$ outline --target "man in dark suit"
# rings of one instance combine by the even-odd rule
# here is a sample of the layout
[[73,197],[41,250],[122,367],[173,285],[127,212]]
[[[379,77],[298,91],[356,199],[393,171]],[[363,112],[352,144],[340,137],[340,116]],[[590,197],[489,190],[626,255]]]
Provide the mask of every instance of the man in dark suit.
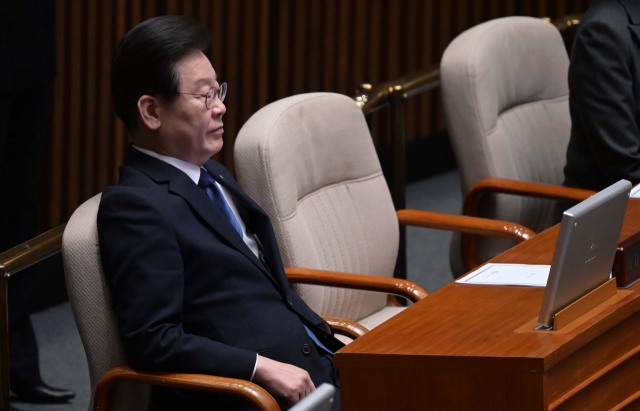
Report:
[[593,5],[582,17],[572,49],[569,73],[570,107],[572,122],[571,140],[568,147],[564,186],[600,190],[622,179],[626,179],[635,184],[640,183],[640,2],[636,0],[602,0]]
[[[145,21],[128,32],[117,47],[112,67],[112,92],[116,111],[131,133],[132,143],[117,186],[107,188],[103,194],[98,215],[98,229],[102,261],[109,285],[124,349],[130,364],[140,369],[209,374],[250,380],[262,386],[286,407],[293,405],[323,382],[339,384],[331,353],[344,346],[332,336],[331,328],[289,288],[270,221],[262,209],[243,192],[226,169],[209,158],[222,148],[225,83],[220,84],[211,63],[203,53],[209,43],[209,30],[184,16],[162,16]],[[187,392],[164,391],[161,404],[166,409],[230,409],[242,406]]]

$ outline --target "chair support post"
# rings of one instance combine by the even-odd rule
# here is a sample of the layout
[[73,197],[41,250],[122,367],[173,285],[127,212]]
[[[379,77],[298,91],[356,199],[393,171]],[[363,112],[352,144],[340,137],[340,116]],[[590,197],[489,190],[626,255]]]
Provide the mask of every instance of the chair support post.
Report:
[[9,361],[9,333],[8,310],[8,282],[10,277],[5,266],[0,264],[0,385],[0,411],[10,411],[10,384]]
[[[367,118],[368,127],[373,133],[371,113],[389,105],[390,109],[391,137],[391,171],[387,179],[395,208],[399,210],[406,208],[406,168],[405,145],[406,136],[405,121],[405,103],[408,98],[437,88],[440,84],[440,74],[438,65],[425,70],[374,87],[370,84],[364,83],[358,86],[354,99],[356,104],[360,107]],[[406,227],[400,226],[400,233],[398,258],[394,275],[397,278],[407,279],[406,267]]]
[[[391,166],[389,182],[391,186],[390,189],[394,205],[397,210],[406,209],[406,169],[405,136],[406,132],[405,127],[405,97],[402,86],[389,87],[390,99],[390,107],[392,166]],[[407,279],[406,250],[406,228],[402,226],[399,229],[399,244],[398,257],[394,274],[396,278]]]

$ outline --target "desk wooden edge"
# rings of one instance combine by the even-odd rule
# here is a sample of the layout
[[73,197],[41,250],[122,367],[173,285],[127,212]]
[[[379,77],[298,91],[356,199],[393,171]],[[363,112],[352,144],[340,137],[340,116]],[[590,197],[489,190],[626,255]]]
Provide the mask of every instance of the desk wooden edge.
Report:
[[[585,313],[570,321],[565,321],[563,326],[558,329],[550,330],[535,330],[538,324],[538,317],[535,317],[513,331],[519,333],[546,333],[565,334],[574,330],[603,312],[635,292],[632,290],[620,290],[614,288],[615,294],[597,305]],[[608,286],[609,282],[604,284]]]

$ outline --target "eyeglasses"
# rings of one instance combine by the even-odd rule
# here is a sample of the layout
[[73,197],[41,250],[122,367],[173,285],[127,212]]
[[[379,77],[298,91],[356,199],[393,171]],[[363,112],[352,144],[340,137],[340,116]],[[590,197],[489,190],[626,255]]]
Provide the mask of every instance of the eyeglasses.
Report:
[[204,94],[198,93],[177,93],[180,94],[191,95],[205,97],[205,105],[207,109],[213,109],[214,102],[216,97],[220,99],[220,103],[224,101],[227,91],[227,83],[225,82],[220,85],[220,88],[212,87],[208,90],[208,92]]

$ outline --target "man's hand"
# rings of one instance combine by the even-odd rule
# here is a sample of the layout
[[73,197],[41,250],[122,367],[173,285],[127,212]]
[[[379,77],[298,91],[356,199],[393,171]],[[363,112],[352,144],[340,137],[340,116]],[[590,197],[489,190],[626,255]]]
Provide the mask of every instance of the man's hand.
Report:
[[252,381],[261,386],[274,396],[284,399],[288,408],[294,405],[310,393],[316,389],[307,371],[289,364],[278,362],[262,356],[258,356],[256,370]]

